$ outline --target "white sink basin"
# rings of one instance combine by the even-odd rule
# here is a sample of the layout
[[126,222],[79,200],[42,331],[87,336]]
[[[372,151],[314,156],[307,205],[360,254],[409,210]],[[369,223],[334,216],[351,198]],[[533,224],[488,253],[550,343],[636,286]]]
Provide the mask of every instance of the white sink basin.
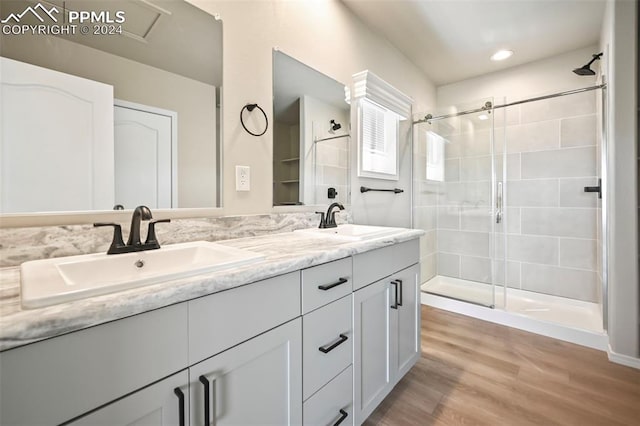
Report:
[[21,284],[22,304],[23,308],[36,308],[50,305],[157,283],[163,281],[216,271],[261,261],[265,256],[252,252],[233,248],[210,242],[192,242],[165,246],[159,249],[125,254],[107,255],[102,253],[26,262],[21,265]]
[[293,232],[298,232],[305,233],[316,236],[324,236],[335,239],[346,241],[360,241],[381,238],[395,234],[404,230],[403,228],[399,228],[375,226],[348,224],[344,224],[334,228],[328,228],[324,229],[318,228],[302,229]]

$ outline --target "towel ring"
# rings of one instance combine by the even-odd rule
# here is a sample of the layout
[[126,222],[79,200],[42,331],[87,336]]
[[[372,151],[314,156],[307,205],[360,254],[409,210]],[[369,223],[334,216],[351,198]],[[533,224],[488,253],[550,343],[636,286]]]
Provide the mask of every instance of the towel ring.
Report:
[[[269,122],[266,114],[264,110],[257,104],[246,104],[241,110],[240,115],[240,119],[243,129],[253,136],[261,136],[265,134],[268,128]],[[254,133],[249,130],[246,126],[243,120],[243,113],[245,109],[251,112],[257,107],[262,113],[265,119],[266,124],[264,130],[260,133]]]

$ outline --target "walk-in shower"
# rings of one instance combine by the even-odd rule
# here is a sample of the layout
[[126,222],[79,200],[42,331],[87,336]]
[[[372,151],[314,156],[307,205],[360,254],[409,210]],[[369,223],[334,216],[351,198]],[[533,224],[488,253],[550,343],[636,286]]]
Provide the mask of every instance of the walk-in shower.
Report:
[[[503,99],[483,99],[430,114],[414,123],[414,226],[426,231],[422,246],[422,280],[423,302],[507,323],[509,314],[520,327],[604,349],[603,311],[606,306],[606,272],[604,268],[602,202],[594,188],[599,188],[603,170],[601,165],[606,144],[602,136],[602,99],[605,85],[597,85],[578,89],[510,102]],[[547,324],[555,333],[541,330]]]

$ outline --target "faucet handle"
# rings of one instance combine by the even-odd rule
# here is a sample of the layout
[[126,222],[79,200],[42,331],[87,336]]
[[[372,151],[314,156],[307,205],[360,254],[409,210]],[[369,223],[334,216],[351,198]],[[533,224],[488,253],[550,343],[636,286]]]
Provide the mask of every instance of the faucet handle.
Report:
[[107,254],[114,254],[117,249],[125,246],[122,235],[122,230],[120,224],[114,223],[99,222],[93,224],[94,227],[98,227],[113,226],[114,230],[112,241]]
[[148,227],[148,231],[146,240],[144,244],[149,245],[155,246],[153,248],[160,248],[160,246],[155,233],[155,225],[158,223],[168,223],[172,220],[168,219],[162,219],[160,220],[154,220],[149,222]]
[[325,213],[323,212],[315,212],[316,214],[320,214],[321,216],[319,228],[326,228]]

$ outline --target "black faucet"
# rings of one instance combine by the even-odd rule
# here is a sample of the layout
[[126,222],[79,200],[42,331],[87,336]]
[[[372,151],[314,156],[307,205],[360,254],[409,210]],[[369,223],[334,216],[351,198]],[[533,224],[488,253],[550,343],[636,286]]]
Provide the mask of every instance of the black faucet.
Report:
[[129,235],[127,242],[128,247],[129,246],[141,245],[140,234],[140,226],[141,220],[152,220],[152,214],[150,210],[147,206],[137,206],[132,215],[130,230]]
[[340,203],[334,202],[329,207],[326,213],[322,212],[315,212],[321,215],[321,218],[319,228],[333,228],[338,226],[335,221],[335,217],[336,211],[332,211],[336,206],[340,210],[344,210],[344,206]]
[[94,227],[110,226],[114,226],[114,232],[112,242],[106,254],[117,254],[141,251],[148,250],[159,249],[160,245],[156,238],[155,229],[156,223],[163,223],[170,222],[170,219],[157,220],[149,222],[147,236],[145,243],[141,243],[140,236],[140,224],[141,220],[152,220],[152,215],[150,209],[145,206],[137,206],[132,215],[131,226],[127,244],[124,243],[122,235],[121,225],[116,223],[94,223]]

